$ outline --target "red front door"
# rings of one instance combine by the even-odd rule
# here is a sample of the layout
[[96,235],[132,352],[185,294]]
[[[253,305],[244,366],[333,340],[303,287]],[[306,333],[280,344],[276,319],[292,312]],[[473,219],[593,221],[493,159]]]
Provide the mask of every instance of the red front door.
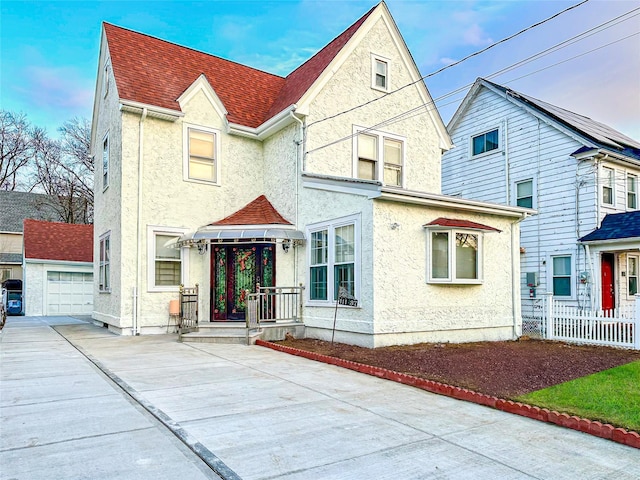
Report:
[[609,253],[603,253],[601,259],[601,276],[602,298],[602,310],[610,310],[615,308],[615,297],[614,274],[614,255]]

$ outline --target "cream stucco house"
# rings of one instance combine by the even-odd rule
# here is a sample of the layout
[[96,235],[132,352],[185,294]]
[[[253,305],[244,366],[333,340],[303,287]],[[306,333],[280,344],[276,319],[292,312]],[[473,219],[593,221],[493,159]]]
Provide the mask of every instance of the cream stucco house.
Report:
[[[381,2],[286,78],[274,75],[109,24],[103,26],[92,130],[92,151],[97,160],[95,207],[95,293],[93,319],[124,335],[166,332],[169,302],[177,298],[179,285],[199,286],[198,306],[200,326],[245,321],[247,299],[257,286],[295,287],[286,292],[303,292],[298,313],[307,337],[330,338],[335,321],[335,340],[372,347],[428,341],[506,340],[520,335],[519,222],[533,210],[445,196],[440,193],[440,158],[452,143],[418,70],[385,4]],[[339,287],[355,302],[335,310]]]

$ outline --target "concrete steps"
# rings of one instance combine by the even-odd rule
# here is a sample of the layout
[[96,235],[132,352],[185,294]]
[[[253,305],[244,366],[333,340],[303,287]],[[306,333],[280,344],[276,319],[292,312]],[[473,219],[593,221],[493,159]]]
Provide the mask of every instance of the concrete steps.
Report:
[[181,338],[181,342],[206,343],[235,344],[255,344],[256,339],[271,340],[284,340],[287,332],[296,338],[304,338],[304,325],[296,322],[283,322],[265,323],[261,324],[260,330],[251,330],[247,337],[247,331],[244,322],[201,322],[198,327],[198,331],[182,334]]

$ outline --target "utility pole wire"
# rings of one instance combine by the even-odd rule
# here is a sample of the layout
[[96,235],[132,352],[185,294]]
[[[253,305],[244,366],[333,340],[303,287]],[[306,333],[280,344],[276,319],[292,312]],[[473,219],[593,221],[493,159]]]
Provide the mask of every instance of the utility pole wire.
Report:
[[455,66],[471,58],[481,54],[532,29],[541,25],[561,15],[586,3],[591,0],[584,0],[559,12],[543,20],[523,29],[480,50],[468,55],[461,59],[445,66],[433,72],[423,76],[417,80],[369,101],[346,110],[324,118],[311,123],[307,127],[332,119],[368,105],[388,96],[398,92],[406,88]]

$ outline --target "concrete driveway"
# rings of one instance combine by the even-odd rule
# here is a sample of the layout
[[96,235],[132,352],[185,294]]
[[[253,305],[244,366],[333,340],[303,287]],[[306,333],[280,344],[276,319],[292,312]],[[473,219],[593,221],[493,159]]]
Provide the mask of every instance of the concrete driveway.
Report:
[[415,479],[438,478],[467,479],[640,479],[640,451],[589,435],[434,394],[411,387],[255,346],[178,343],[175,335],[121,337],[83,321],[62,317],[10,317],[0,336],[1,387],[0,392],[1,421],[0,472],[1,479],[83,478],[180,479],[218,478],[233,479]]

